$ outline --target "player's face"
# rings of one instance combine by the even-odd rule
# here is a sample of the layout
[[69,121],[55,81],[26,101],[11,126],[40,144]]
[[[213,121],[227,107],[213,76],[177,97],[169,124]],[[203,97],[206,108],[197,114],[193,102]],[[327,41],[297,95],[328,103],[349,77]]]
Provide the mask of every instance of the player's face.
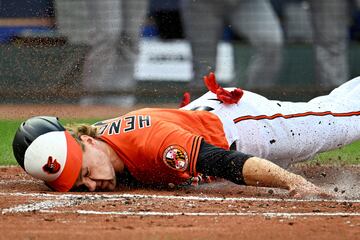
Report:
[[94,144],[84,141],[85,149],[83,153],[83,157],[82,168],[74,187],[77,188],[82,187],[86,187],[90,191],[100,190],[101,191],[111,191],[115,189],[116,183],[115,171],[112,165],[109,157]]

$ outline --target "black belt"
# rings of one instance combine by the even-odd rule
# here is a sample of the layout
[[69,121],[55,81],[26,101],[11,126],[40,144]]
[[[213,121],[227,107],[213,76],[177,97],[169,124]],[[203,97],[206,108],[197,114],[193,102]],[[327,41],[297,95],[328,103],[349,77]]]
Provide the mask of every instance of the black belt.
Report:
[[237,150],[236,145],[236,141],[234,141],[230,146],[230,150],[234,150],[235,152]]
[[193,110],[196,111],[194,110],[201,111],[210,111],[215,110],[211,107],[207,106],[199,106],[195,107],[189,110]]

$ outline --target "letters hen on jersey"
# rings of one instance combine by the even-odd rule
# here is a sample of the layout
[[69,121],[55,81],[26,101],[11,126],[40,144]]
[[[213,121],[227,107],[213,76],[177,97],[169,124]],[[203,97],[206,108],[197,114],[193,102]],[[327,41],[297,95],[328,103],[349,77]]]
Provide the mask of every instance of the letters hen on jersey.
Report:
[[123,117],[112,119],[94,124],[94,126],[98,128],[101,135],[105,134],[107,131],[108,135],[119,134],[123,132],[130,132],[135,130],[138,129],[146,128],[151,126],[151,117],[148,115],[142,116],[144,115],[131,115]]

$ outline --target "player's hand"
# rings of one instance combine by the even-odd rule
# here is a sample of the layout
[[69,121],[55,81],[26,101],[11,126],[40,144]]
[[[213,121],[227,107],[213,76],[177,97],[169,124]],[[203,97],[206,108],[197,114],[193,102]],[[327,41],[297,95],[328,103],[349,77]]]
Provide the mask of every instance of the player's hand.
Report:
[[325,199],[333,198],[337,197],[333,194],[324,189],[323,189],[304,179],[302,179],[302,180],[295,184],[289,187],[289,195],[295,198],[307,198],[311,197],[320,198],[327,198]]

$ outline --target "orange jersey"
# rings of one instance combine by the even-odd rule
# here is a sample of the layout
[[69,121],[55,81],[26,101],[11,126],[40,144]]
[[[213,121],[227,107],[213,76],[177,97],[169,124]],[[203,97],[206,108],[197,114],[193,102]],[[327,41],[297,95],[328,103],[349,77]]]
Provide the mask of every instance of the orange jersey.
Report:
[[229,147],[224,132],[222,123],[217,116],[209,112],[203,111],[195,111],[171,109],[146,108],[131,112],[121,117],[107,120],[94,124],[99,130],[101,135],[101,139],[108,143],[118,154],[133,177],[143,183],[148,183],[169,184],[167,183],[179,184],[187,182],[192,177],[197,175],[196,170],[196,163],[202,139],[209,143],[229,150]]

